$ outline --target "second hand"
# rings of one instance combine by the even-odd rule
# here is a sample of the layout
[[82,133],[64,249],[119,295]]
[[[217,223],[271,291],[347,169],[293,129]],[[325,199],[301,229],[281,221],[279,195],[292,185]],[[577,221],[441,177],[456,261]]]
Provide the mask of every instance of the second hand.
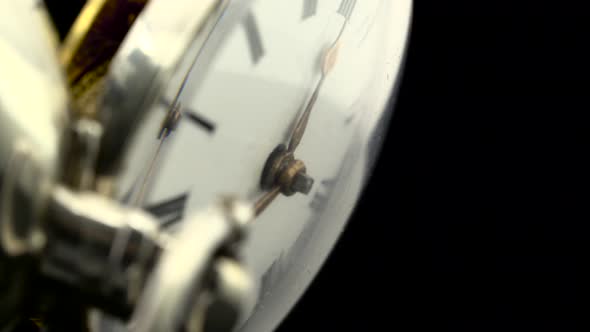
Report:
[[167,115],[162,124],[159,135],[160,141],[156,150],[150,162],[147,172],[143,178],[139,191],[132,205],[136,207],[140,207],[143,204],[147,190],[148,185],[155,169],[155,167],[163,146],[170,133],[175,129],[181,117],[181,107],[180,103],[176,103],[170,110]]

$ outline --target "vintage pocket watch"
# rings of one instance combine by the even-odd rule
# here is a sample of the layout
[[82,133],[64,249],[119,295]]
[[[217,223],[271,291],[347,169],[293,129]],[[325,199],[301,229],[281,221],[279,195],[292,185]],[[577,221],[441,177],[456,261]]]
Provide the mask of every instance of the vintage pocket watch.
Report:
[[62,40],[57,37],[45,4],[37,0],[0,1],[0,229],[0,331],[10,331],[25,320],[33,319],[46,330],[137,331],[272,331],[294,305],[318,271],[344,227],[369,176],[389,120],[405,52],[411,15],[411,0],[120,0],[88,0]]

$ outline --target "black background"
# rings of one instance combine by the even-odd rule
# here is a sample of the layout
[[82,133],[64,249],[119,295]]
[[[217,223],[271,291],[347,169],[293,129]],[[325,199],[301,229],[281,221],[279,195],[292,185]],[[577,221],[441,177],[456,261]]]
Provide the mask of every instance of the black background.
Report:
[[588,260],[582,260],[583,245],[588,237],[588,158],[590,130],[587,104],[589,83],[586,21],[590,21],[590,12],[580,5],[584,2],[528,1],[418,1],[415,7],[407,64],[389,132],[372,180],[339,244],[309,290],[280,328],[280,332],[295,331],[378,330],[403,331],[434,330],[473,331],[538,330],[573,331],[583,317],[581,285],[588,282],[580,274]]

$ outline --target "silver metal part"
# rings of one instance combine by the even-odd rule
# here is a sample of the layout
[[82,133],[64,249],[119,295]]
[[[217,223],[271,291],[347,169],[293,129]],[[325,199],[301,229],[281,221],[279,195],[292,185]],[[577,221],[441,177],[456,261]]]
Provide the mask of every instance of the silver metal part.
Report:
[[[152,274],[128,327],[130,331],[154,332],[159,331],[176,331],[186,323],[189,316],[193,318],[190,325],[198,329],[194,331],[202,331],[206,324],[206,314],[213,299],[207,299],[208,293],[204,286],[219,284],[223,293],[230,303],[241,303],[243,298],[254,298],[254,294],[250,293],[253,288],[248,278],[244,278],[240,267],[222,260],[212,271],[213,258],[218,256],[231,245],[231,240],[239,229],[238,225],[247,223],[253,216],[253,210],[246,204],[235,202],[226,201],[186,220],[176,239],[169,242],[155,270]],[[205,321],[194,322],[201,314]]]
[[[68,93],[54,52],[57,48],[48,34],[42,3],[32,0],[0,1],[0,12],[10,13],[0,21],[0,82],[0,249],[0,265],[15,266],[2,255],[33,257],[35,277],[57,281],[82,299],[82,303],[96,306],[122,319],[133,318],[129,328],[134,331],[174,331],[178,327],[201,326],[196,330],[230,328],[238,321],[242,306],[254,299],[250,279],[237,262],[234,249],[243,237],[246,225],[253,216],[250,207],[231,199],[224,200],[208,211],[193,218],[179,236],[160,229],[155,218],[141,211],[126,207],[92,190],[96,169],[99,175],[116,176],[128,142],[165,87],[179,65],[190,71],[206,41],[210,41],[208,63],[227,32],[210,35],[230,0],[153,0],[141,14],[111,65],[105,96],[100,105],[99,122],[85,118],[71,124],[68,114]],[[234,8],[245,9],[251,0],[234,1]],[[227,319],[209,321],[208,316],[226,317],[229,312],[234,314]],[[243,10],[235,10],[227,19],[233,22]],[[22,277],[17,289],[28,289]],[[29,270],[20,269],[13,274],[17,276]],[[15,298],[24,298],[25,293],[19,291]],[[186,82],[176,82],[178,91]],[[166,130],[173,129],[174,120]],[[26,260],[16,257],[17,263]]]
[[[203,331],[207,332],[226,331],[232,331],[235,327],[236,323],[244,316],[243,308],[248,308],[254,304],[255,294],[252,279],[236,261],[228,258],[221,258],[214,264],[214,279],[213,283],[216,297],[210,299],[209,308],[206,312],[206,316],[202,320],[202,327],[200,330],[198,325],[189,326],[189,331]],[[196,321],[192,320],[193,324]]]
[[102,127],[96,120],[87,118],[78,118],[69,129],[67,161],[66,161],[63,180],[73,188],[82,191],[94,189],[95,171],[95,165],[99,150],[99,146],[102,135]]
[[67,125],[67,95],[65,85],[59,69],[54,46],[47,26],[46,15],[43,6],[35,6],[36,1],[24,0],[22,1],[0,1],[0,13],[7,13],[0,22],[0,115],[0,228],[2,248],[10,255],[19,255],[38,248],[42,242],[35,232],[36,224],[42,214],[49,193],[46,187],[58,177],[64,129]]
[[100,114],[104,128],[104,133],[98,165],[98,173],[111,175],[116,173],[128,140],[169,81],[173,71],[191,46],[200,49],[223,12],[228,0],[205,0],[201,1],[183,0],[166,1],[156,0],[149,2],[137,19],[111,64],[106,80],[105,95],[101,103]]
[[[113,303],[117,305],[106,309],[124,317],[126,312],[133,313],[128,327],[129,331],[176,331],[183,327],[193,331],[230,331],[238,321],[245,307],[253,304],[255,292],[251,279],[236,260],[232,248],[241,241],[247,224],[253,217],[252,209],[249,205],[227,197],[208,210],[189,219],[180,233],[172,234],[159,229],[156,219],[141,211],[125,207],[96,193],[73,192],[64,188],[57,188],[54,192],[51,207],[52,218],[48,225],[50,234],[61,234],[57,243],[49,242],[42,264],[42,273],[50,278],[59,280],[79,289],[90,298],[99,299],[101,303]],[[76,239],[69,244],[65,238]]]
[[48,245],[42,256],[41,271],[44,276],[64,282],[91,299],[99,299],[104,303],[109,303],[111,307],[103,308],[120,315],[129,314],[137,300],[145,279],[161,250],[159,226],[155,218],[141,210],[125,207],[114,201],[94,192],[75,192],[63,187],[56,187],[53,192],[52,199],[49,209],[50,218],[47,222]]
[[93,192],[74,192],[62,187],[56,187],[53,192],[51,208],[52,226],[60,227],[66,232],[70,231],[77,234],[79,238],[90,243],[107,246],[110,254],[117,243],[116,239],[119,233],[126,229],[132,229],[157,243],[159,225],[157,220],[142,210],[127,208],[112,200]]
[[[185,88],[186,81],[171,80],[173,73],[190,73],[201,80],[191,79],[190,91],[194,92],[199,86],[224,39],[246,14],[253,0],[207,0],[203,1],[183,0],[151,0],[136,21],[111,64],[106,82],[105,95],[101,102],[101,114],[104,127],[104,133],[97,165],[98,176],[109,176],[116,175],[125,162],[128,150],[133,148],[133,141],[138,138],[136,129],[142,126],[142,121],[150,113],[162,112],[157,107],[157,98],[163,94],[176,96],[170,105],[176,105],[181,91]],[[224,29],[213,29],[222,23]]]
[[[32,211],[38,213],[41,208],[39,199],[44,197],[47,190],[47,184],[37,169],[33,157],[33,151],[29,145],[21,140],[15,142],[14,151],[5,168],[4,179],[0,188],[0,241],[5,253],[16,256],[34,252],[40,249],[44,244],[44,237],[39,228],[37,214],[29,215],[18,205],[28,204]],[[21,192],[21,181],[29,181],[38,185],[41,195],[36,196],[31,193],[23,198]],[[33,198],[33,202],[29,202],[28,198]],[[22,217],[24,211],[26,217]]]
[[40,231],[41,218],[44,214],[51,184],[59,177],[64,129],[67,125],[67,91],[57,63],[55,36],[50,33],[48,16],[41,2],[34,0],[0,1],[0,23],[0,307],[0,330],[9,327],[15,318],[22,315],[22,307],[31,289],[29,282],[34,278],[34,266],[24,258],[39,254],[45,243],[45,238]]

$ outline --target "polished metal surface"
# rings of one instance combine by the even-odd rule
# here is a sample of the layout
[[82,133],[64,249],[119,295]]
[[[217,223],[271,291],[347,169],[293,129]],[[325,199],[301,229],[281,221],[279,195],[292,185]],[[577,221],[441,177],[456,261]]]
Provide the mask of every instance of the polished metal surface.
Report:
[[[213,299],[207,299],[208,294],[203,286],[207,284],[207,275],[212,257],[216,257],[226,246],[231,246],[234,231],[243,232],[244,228],[253,217],[253,212],[249,205],[231,200],[225,200],[211,208],[188,219],[174,241],[168,243],[159,264],[151,275],[145,292],[140,299],[139,305],[128,326],[130,331],[154,332],[159,331],[175,331],[181,328],[189,314],[203,316],[204,322],[193,322],[197,327],[196,331],[202,331],[207,323],[207,309]],[[222,291],[232,302],[244,307],[254,298],[253,285],[244,272],[236,264],[221,260],[216,272],[221,273]],[[239,316],[238,314],[229,325],[233,327]],[[231,321],[231,316],[225,318]]]
[[255,293],[255,284],[239,262],[235,251],[247,234],[247,227],[254,214],[250,205],[231,198],[224,198],[207,210],[189,218],[181,233],[173,233],[159,228],[157,220],[143,211],[126,207],[97,193],[89,192],[74,192],[62,187],[55,187],[50,210],[52,216],[47,226],[47,234],[60,236],[51,236],[48,248],[42,257],[41,271],[44,276],[67,283],[87,297],[90,303],[105,311],[118,316],[124,321],[127,316],[132,315],[126,329],[130,331],[175,331],[190,326],[189,331],[231,331],[243,313],[244,309],[252,304]]
[[64,82],[58,69],[55,47],[55,36],[50,33],[48,18],[43,7],[33,0],[14,1],[0,0],[0,11],[3,15],[0,21],[0,246],[0,329],[9,328],[18,316],[26,297],[32,275],[31,266],[21,261],[21,257],[39,250],[45,242],[39,231],[38,217],[42,215],[49,194],[48,185],[59,176],[59,157],[61,150],[61,136],[67,121],[67,96]]
[[68,143],[65,160],[63,164],[63,175],[61,180],[65,182],[69,187],[84,191],[93,189],[95,177],[95,166],[102,136],[102,127],[95,119],[81,117],[74,120],[68,129],[66,137]]
[[[57,185],[53,191],[45,228],[48,239],[48,246],[41,256],[41,272],[44,277],[68,283],[71,287],[87,296],[89,304],[103,303],[102,309],[123,316],[129,315],[137,303],[137,299],[145,284],[145,279],[158,255],[163,249],[160,241],[161,233],[156,219],[143,211],[126,207],[98,193],[73,191]],[[104,307],[105,302],[109,307]]]
[[[112,144],[121,147],[143,116],[150,103],[178,63],[186,60],[186,53],[197,52],[225,8],[227,1],[193,1],[153,1],[135,26],[136,45],[124,44],[108,78],[109,87],[103,106],[100,124],[82,121],[71,125],[68,114],[68,95],[55,55],[56,46],[44,21],[43,6],[34,1],[0,2],[0,11],[11,13],[0,25],[0,73],[11,80],[0,80],[0,233],[3,253],[15,256],[34,255],[40,264],[40,277],[68,284],[69,289],[86,294],[89,305],[96,302],[97,307],[125,318],[126,311],[151,312],[155,320],[144,319],[142,314],[133,314],[136,323],[128,327],[135,331],[171,331],[190,322],[191,326],[228,330],[238,321],[244,302],[253,298],[252,281],[233,256],[238,241],[243,238],[246,225],[252,214],[249,206],[226,199],[210,213],[199,216],[179,238],[159,229],[153,218],[145,213],[127,208],[95,192],[74,191],[58,184],[62,179],[64,152],[77,166],[75,189],[90,190],[98,137],[109,137],[100,142],[101,153]],[[210,320],[208,316],[220,318],[208,306],[213,303],[221,304],[225,312],[235,312],[234,319]],[[69,133],[68,139],[81,144],[80,149],[66,150],[63,137]],[[208,315],[198,323],[199,310]],[[134,68],[124,66],[139,59]],[[0,255],[0,265],[9,262]],[[152,298],[149,294],[162,294],[166,296]],[[98,158],[99,166],[109,160]],[[138,79],[137,74],[142,74],[149,79]],[[194,242],[195,233],[203,238]]]
[[50,183],[56,180],[60,171],[60,159],[63,148],[62,138],[68,119],[67,95],[63,78],[59,70],[53,39],[47,24],[47,17],[43,7],[31,0],[17,1],[2,0],[0,4],[0,12],[7,13],[0,21],[0,74],[3,78],[0,82],[0,219],[2,230],[2,246],[8,254],[20,255],[30,249],[29,243],[36,223],[42,214],[49,193],[47,189]]

